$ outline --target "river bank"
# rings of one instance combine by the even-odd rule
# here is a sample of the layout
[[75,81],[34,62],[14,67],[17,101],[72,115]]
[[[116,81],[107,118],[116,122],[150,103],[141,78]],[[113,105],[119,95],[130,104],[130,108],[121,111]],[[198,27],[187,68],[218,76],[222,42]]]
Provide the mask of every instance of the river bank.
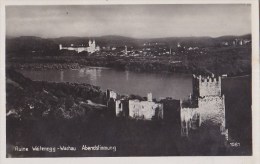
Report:
[[[127,68],[129,67],[124,68],[112,67],[108,65],[101,65],[103,64],[97,65],[91,65],[93,64],[87,65],[82,65],[78,63],[69,63],[71,64],[65,63],[9,63],[5,66],[8,68],[18,70],[29,70],[38,71],[59,70],[69,70],[82,69],[90,67],[103,67],[124,71],[128,71],[144,73],[174,73],[193,74],[210,75],[213,73],[210,71],[201,69],[197,69],[186,67],[182,67],[154,70],[143,70],[137,67],[135,68]],[[229,71],[227,71],[220,75],[226,75],[229,77],[231,77],[250,76],[251,72],[241,72],[233,73]]]
[[217,75],[227,74],[229,76],[239,76],[249,74],[251,74],[251,61],[250,50],[248,47],[239,49],[213,49],[207,54],[194,54],[191,52],[187,54],[180,54],[172,56],[108,56],[105,54],[84,55],[80,54],[69,55],[59,54],[51,56],[31,55],[19,56],[19,54],[13,55],[7,55],[6,62],[6,66],[10,68],[28,70],[55,70],[78,69],[88,67],[106,67],[120,70],[124,70],[136,72],[162,72],[179,73],[209,75],[213,73]]

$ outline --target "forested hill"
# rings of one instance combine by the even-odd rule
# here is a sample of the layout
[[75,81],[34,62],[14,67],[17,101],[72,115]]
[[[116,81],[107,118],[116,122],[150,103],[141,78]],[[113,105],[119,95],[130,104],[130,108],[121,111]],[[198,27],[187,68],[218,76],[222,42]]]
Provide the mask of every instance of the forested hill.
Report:
[[[28,119],[49,118],[74,119],[78,118],[82,118],[87,119],[86,114],[94,114],[96,110],[101,110],[105,108],[105,99],[105,93],[101,91],[99,87],[94,86],[87,84],[65,83],[57,83],[47,82],[33,81],[25,77],[21,74],[13,70],[9,69],[6,72],[6,101],[6,112],[8,117],[15,118]],[[93,102],[95,103],[88,103]]]

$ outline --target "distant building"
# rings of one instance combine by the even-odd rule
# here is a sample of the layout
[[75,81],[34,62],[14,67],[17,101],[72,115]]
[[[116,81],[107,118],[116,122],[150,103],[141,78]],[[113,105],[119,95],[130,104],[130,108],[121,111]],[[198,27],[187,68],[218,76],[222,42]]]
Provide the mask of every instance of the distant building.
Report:
[[243,40],[240,40],[239,43],[239,45],[243,45]]
[[125,49],[124,52],[126,56],[128,52],[127,47],[125,44]]
[[71,50],[75,51],[79,53],[85,51],[87,51],[89,53],[93,53],[97,51],[100,51],[100,47],[98,46],[96,46],[96,44],[95,40],[91,41],[92,40],[89,40],[89,44],[88,44],[89,46],[88,47],[84,47],[83,44],[79,46],[74,46],[74,44],[70,44],[72,45],[69,47],[63,47],[61,43],[59,46],[59,50]]
[[177,51],[183,53],[185,50],[185,46],[184,46],[179,43],[177,43]]
[[251,40],[247,39],[234,39],[232,43],[234,46],[239,46],[246,45],[251,43]]
[[230,44],[227,42],[222,42],[222,45],[227,46]]

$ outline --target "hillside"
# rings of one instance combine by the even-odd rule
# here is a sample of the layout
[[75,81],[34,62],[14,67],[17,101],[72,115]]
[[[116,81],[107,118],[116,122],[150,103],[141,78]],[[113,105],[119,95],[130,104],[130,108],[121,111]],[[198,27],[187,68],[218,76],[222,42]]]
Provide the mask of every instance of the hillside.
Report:
[[103,109],[102,105],[98,106],[93,106],[91,101],[98,103],[104,103],[104,93],[97,87],[86,84],[61,83],[39,82],[33,81],[25,77],[19,73],[13,70],[7,70],[6,75],[7,100],[6,107],[6,111],[8,118],[35,119],[39,118],[50,117],[66,119],[73,119],[85,117],[85,115],[90,114],[92,110],[98,109]]

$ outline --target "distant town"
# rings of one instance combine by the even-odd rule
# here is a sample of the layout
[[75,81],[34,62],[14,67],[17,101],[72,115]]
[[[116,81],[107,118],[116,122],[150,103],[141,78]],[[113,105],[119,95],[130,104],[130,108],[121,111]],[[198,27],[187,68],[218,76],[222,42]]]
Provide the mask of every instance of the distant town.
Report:
[[[244,35],[242,36],[225,36],[216,38],[206,37],[180,37],[152,39],[137,39],[118,36],[108,36],[92,38],[78,37],[67,37],[48,39],[27,36],[11,38],[7,36],[7,66],[12,66],[13,68],[26,69],[76,69],[88,66],[109,67],[117,69],[141,72],[157,72],[194,73],[204,75],[212,75],[210,74],[221,75],[226,74],[229,76],[237,76],[250,74],[251,70],[251,35]],[[242,65],[242,67],[238,67],[235,65]]]
[[[95,40],[89,40],[88,45],[87,44],[83,44],[79,45],[72,44],[69,46],[64,47],[61,43],[59,46],[59,50],[68,50],[75,51],[79,53],[86,51],[90,54],[95,53],[95,52],[100,55],[111,56],[134,56],[138,57],[140,56],[144,57],[147,56],[156,58],[158,56],[164,56],[175,55],[178,53],[187,53],[187,54],[191,53],[194,55],[204,54],[208,53],[206,48],[198,47],[194,47],[185,45],[178,42],[177,45],[172,45],[170,46],[163,42],[148,42],[144,43],[141,47],[137,47],[129,46],[125,45],[124,47],[120,46],[119,47],[115,46],[106,46],[108,47],[103,46],[102,48],[99,47]],[[233,39],[235,40],[221,42],[220,47],[234,47],[239,46],[248,45],[252,44],[250,39]]]

